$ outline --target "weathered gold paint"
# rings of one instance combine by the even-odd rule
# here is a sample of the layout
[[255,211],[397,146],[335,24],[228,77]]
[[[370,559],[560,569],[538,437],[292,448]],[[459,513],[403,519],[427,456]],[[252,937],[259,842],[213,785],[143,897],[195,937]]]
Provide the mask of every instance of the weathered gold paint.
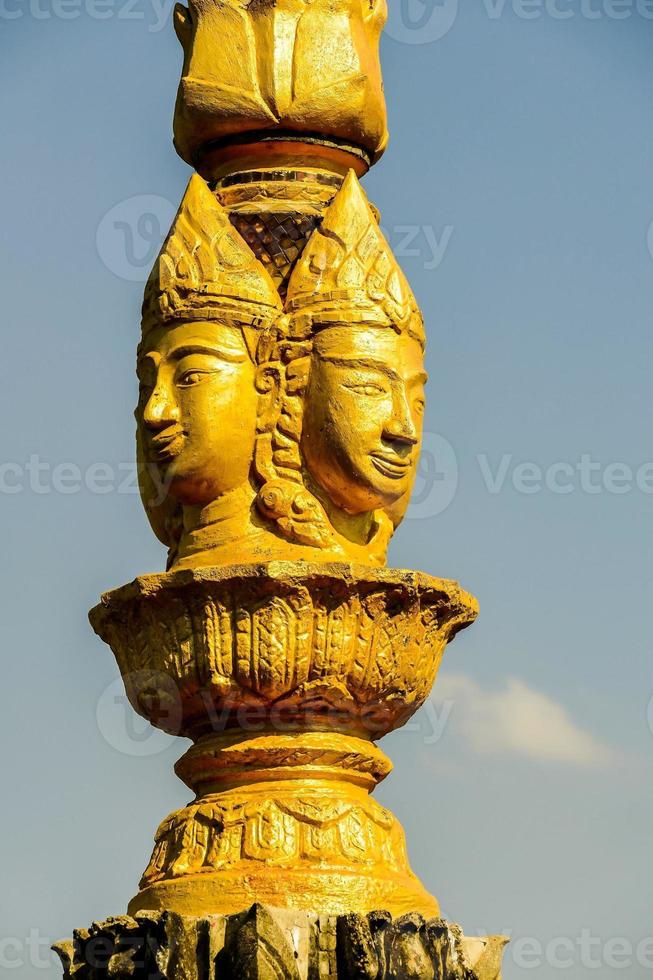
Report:
[[[373,912],[438,914],[438,904],[410,870],[401,825],[369,795],[392,768],[375,741],[405,723],[428,697],[448,642],[477,617],[477,602],[453,582],[386,568],[387,543],[407,508],[418,465],[425,404],[424,323],[415,298],[357,178],[383,151],[388,136],[377,45],[387,12],[384,0],[194,0],[174,12],[185,59],[175,115],[175,146],[196,169],[146,287],[138,361],[137,450],[142,500],[154,531],[169,548],[169,570],[107,594],[90,618],[116,656],[132,706],[155,726],[194,741],[176,771],[194,792],[194,800],[164,821],[130,912],[166,910],[191,916],[238,913],[255,902],[318,913]],[[473,954],[481,979],[498,977],[501,940],[478,941]]]

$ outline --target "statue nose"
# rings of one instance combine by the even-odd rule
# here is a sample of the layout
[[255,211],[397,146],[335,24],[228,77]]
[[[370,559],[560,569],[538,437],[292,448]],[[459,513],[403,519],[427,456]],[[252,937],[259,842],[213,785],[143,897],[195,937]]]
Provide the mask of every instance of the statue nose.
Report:
[[399,453],[406,455],[419,441],[419,433],[414,420],[409,402],[405,392],[395,390],[393,399],[392,414],[386,421],[383,434],[385,440],[394,444],[393,448]]
[[149,429],[157,431],[177,421],[179,414],[176,404],[171,400],[166,392],[158,385],[153,391],[145,406],[143,414],[143,422]]
[[393,418],[386,424],[384,432],[384,439],[389,442],[396,444],[397,451],[403,450],[404,453],[417,444],[419,440],[417,431],[408,413],[404,418]]

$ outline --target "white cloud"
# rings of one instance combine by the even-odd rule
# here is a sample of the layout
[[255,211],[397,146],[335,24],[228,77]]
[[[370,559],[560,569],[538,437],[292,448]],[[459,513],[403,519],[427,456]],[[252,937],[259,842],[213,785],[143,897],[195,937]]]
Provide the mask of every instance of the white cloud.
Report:
[[473,680],[464,675],[444,675],[440,678],[435,693],[436,702],[451,701],[454,705],[451,715],[452,724],[476,753],[487,756],[512,755],[544,762],[555,762],[586,767],[606,766],[615,762],[616,754],[593,736],[576,725],[562,705],[515,678],[508,679],[504,688],[499,690],[485,690]]

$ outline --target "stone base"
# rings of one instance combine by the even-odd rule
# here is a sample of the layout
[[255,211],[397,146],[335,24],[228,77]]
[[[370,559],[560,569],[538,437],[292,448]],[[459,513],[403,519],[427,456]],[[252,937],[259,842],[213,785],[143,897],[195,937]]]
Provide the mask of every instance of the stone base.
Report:
[[117,917],[75,932],[73,939],[54,946],[63,963],[65,980],[271,980],[500,980],[504,937],[466,939],[459,928],[440,919],[427,920],[415,913],[394,920],[385,912],[331,916],[281,910],[256,904],[239,915],[192,918],[170,913],[142,913],[134,917]]
[[[187,917],[231,916],[255,904],[328,915],[367,914],[381,907],[397,917],[414,911],[429,919],[439,916],[439,905],[410,870],[403,829],[393,815],[369,796],[367,789],[337,777],[342,774],[352,776],[348,767],[373,758],[379,766],[385,758],[372,744],[338,735],[299,733],[291,737],[261,736],[218,750],[206,766],[208,778],[229,778],[229,758],[237,757],[239,778],[259,781],[203,795],[165,820],[158,831],[152,859],[141,881],[141,890],[129,904],[128,914],[170,911]],[[266,767],[273,765],[275,746],[284,762],[283,779],[266,779]],[[244,760],[248,753],[253,759],[250,768]],[[290,778],[298,768],[303,778]],[[311,762],[307,761],[312,751],[318,754]],[[204,760],[210,748],[203,747]]]
[[439,906],[409,868],[403,831],[395,817],[369,795],[392,767],[374,741],[404,724],[424,702],[433,685],[446,645],[477,617],[477,603],[455,583],[416,573],[366,566],[287,562],[184,570],[145,577],[104,597],[90,616],[95,629],[115,652],[132,707],[160,729],[190,737],[194,744],[175,769],[194,793],[193,802],[165,819],[158,829],[152,857],[128,910],[129,916],[166,911],[188,917],[231,916],[257,902],[267,906],[337,916],[386,909],[396,918],[416,912],[431,920],[439,915]]

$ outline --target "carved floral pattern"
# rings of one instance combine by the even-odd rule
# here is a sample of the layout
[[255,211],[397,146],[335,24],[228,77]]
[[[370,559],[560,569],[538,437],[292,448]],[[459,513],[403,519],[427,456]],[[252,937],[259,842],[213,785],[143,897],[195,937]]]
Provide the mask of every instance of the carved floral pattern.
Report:
[[290,795],[280,797],[254,798],[230,803],[219,797],[208,796],[168,817],[159,828],[151,861],[141,882],[142,889],[156,882],[185,875],[238,869],[248,862],[257,862],[274,867],[297,868],[308,865],[347,869],[368,867],[372,869],[381,862],[389,872],[406,873],[407,861],[403,831],[393,815],[372,800],[357,805],[347,801],[326,803],[323,797],[294,798]]
[[478,615],[476,601],[455,584],[420,574],[342,565],[318,566],[275,562],[262,569],[255,566],[176,572],[138,579],[132,585],[108,594],[90,616],[94,628],[115,652],[133,708],[163,729],[196,737],[221,723],[225,728],[238,723],[228,714],[248,706],[266,711],[273,705],[284,707],[309,727],[326,711],[338,711],[340,728],[364,729],[366,734],[375,738],[405,723],[424,701],[433,685],[446,644]]

